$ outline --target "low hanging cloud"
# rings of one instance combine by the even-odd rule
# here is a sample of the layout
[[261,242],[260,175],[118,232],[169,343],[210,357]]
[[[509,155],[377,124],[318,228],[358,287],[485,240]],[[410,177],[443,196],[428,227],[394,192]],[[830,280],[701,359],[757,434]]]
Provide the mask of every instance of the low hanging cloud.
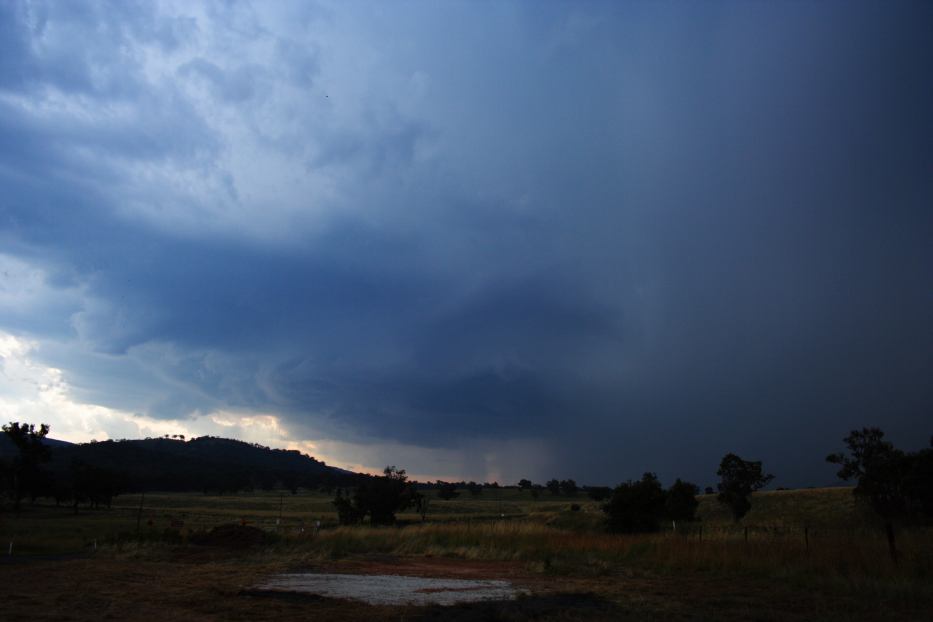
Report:
[[[845,2],[795,7],[725,3],[702,5],[397,5],[388,13],[357,4],[22,3],[0,6],[0,328],[14,344],[30,343],[28,357],[37,370],[53,370],[70,406],[56,414],[56,428],[78,440],[90,433],[124,436],[128,420],[204,433],[222,431],[322,452],[325,459],[373,470],[392,462],[422,475],[492,479],[567,477],[610,484],[648,470],[707,482],[726,450],[764,459],[786,484],[830,482],[822,458],[851,427],[878,423],[903,443],[929,433],[933,301],[927,287],[932,256],[931,125],[929,7]],[[57,407],[5,388],[8,415],[47,419]]]

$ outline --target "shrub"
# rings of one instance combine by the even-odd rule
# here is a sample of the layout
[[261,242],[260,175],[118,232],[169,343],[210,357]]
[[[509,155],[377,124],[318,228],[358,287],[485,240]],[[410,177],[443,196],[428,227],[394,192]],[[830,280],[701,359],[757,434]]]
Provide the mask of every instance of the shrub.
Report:
[[367,478],[356,489],[351,498],[338,492],[333,502],[341,524],[358,524],[368,515],[372,525],[390,525],[395,523],[396,513],[416,504],[419,495],[408,480],[405,470],[388,465],[381,476]]
[[680,521],[692,521],[696,519],[696,513],[699,503],[695,496],[700,492],[698,486],[692,483],[683,481],[678,478],[666,493],[665,508],[665,515],[669,520]]
[[657,531],[665,508],[665,495],[661,485],[655,474],[650,472],[644,474],[640,481],[629,481],[618,486],[603,509],[607,516],[607,526],[610,531],[631,533]]
[[717,473],[720,477],[718,501],[730,507],[734,519],[737,523],[750,510],[751,506],[749,499],[752,493],[763,487],[773,479],[773,475],[763,473],[761,461],[747,461],[734,454],[730,453],[723,457]]

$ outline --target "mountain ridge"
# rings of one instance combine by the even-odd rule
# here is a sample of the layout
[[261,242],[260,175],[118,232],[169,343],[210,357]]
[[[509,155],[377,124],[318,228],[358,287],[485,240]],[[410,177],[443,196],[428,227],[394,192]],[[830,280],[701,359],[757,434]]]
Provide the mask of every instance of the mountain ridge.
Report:
[[[362,476],[327,464],[297,450],[277,449],[234,439],[210,436],[187,439],[166,437],[96,441],[85,443],[71,443],[54,439],[43,439],[50,448],[51,459],[47,466],[57,480],[64,480],[76,464],[88,465],[119,480],[119,488],[126,491],[142,490],[234,492],[240,490],[284,488],[289,489],[327,487],[350,485]],[[16,449],[6,435],[0,435],[0,459],[8,459],[16,454]]]

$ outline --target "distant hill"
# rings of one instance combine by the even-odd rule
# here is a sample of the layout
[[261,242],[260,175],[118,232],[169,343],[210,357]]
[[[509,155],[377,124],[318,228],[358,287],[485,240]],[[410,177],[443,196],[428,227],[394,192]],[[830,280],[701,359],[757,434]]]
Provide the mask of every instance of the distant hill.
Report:
[[[17,451],[16,447],[6,434],[0,433],[0,458],[7,458],[16,453]],[[74,445],[72,442],[49,438],[45,438],[43,442],[50,447],[62,447]]]
[[[154,438],[139,440],[113,440],[76,444],[46,439],[51,448],[50,469],[59,481],[66,479],[74,463],[82,463],[108,473],[119,480],[118,488],[125,491],[141,490],[230,492],[247,489],[271,489],[280,485],[290,489],[352,485],[361,476],[333,467],[295,450],[274,449],[231,439],[206,436],[187,440],[168,438]],[[0,434],[0,458],[16,451],[6,435]]]

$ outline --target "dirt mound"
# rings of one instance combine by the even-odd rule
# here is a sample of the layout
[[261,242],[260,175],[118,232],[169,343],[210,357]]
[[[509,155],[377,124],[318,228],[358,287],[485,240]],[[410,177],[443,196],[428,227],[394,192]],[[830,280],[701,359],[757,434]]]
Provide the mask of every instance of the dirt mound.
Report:
[[214,527],[209,531],[191,536],[190,540],[193,544],[231,548],[246,548],[263,544],[271,540],[272,535],[258,528],[246,525],[228,524]]

